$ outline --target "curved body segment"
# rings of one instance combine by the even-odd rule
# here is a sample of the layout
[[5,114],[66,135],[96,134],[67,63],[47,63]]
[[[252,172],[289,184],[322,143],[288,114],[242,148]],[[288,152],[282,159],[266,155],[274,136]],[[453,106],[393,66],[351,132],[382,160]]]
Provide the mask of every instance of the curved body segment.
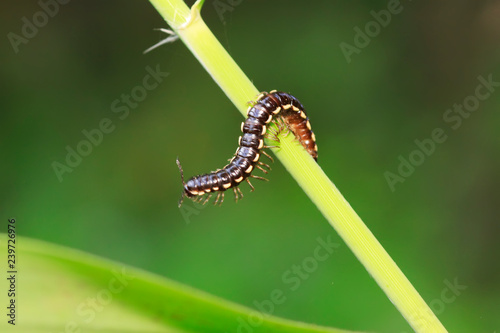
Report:
[[253,190],[248,178],[266,179],[251,174],[256,167],[266,173],[268,172],[262,166],[271,169],[268,165],[259,161],[262,153],[271,158],[261,149],[266,148],[264,144],[264,138],[268,132],[268,124],[274,121],[278,121],[278,127],[281,131],[284,126],[293,133],[298,140],[313,158],[317,160],[317,149],[316,140],[308,118],[301,103],[292,95],[277,91],[272,91],[268,93],[261,93],[254,104],[247,109],[247,118],[240,127],[243,133],[238,142],[239,146],[234,156],[229,163],[219,170],[205,174],[194,176],[184,183],[183,171],[178,159],[177,163],[181,173],[183,185],[183,193],[179,203],[180,208],[184,197],[195,198],[200,202],[205,194],[209,194],[203,203],[207,202],[214,192],[218,192],[215,204],[224,202],[224,191],[232,188],[237,200],[243,195],[238,186],[242,181],[247,181]]

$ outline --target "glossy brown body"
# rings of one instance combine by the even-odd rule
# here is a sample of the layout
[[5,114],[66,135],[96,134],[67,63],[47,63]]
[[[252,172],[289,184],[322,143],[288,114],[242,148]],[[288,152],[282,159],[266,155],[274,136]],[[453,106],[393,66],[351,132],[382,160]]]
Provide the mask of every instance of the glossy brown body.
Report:
[[288,128],[295,136],[311,156],[317,161],[318,154],[316,141],[314,133],[311,128],[310,122],[302,104],[293,96],[282,92],[277,92],[269,95],[279,99],[282,105],[291,105],[290,108],[281,111],[280,115]]

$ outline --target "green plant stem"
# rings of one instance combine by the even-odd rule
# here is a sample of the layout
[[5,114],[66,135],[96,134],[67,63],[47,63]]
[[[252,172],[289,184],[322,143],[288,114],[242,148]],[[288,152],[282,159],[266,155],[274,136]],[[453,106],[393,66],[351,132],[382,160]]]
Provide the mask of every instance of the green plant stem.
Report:
[[[358,258],[403,316],[416,332],[447,332],[444,327],[399,268],[322,170],[291,135],[287,137],[280,136],[281,143],[279,149],[273,149],[277,156],[287,169]],[[191,51],[244,116],[248,101],[253,100],[259,92],[220,44],[200,17],[199,11],[203,1],[197,1],[191,11],[182,0],[149,0],[153,5]]]

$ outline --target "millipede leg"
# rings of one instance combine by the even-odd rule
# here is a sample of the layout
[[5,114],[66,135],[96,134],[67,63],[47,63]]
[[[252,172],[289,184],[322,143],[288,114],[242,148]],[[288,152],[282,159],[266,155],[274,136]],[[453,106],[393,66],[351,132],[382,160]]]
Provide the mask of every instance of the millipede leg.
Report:
[[[271,141],[273,141],[279,143],[280,141],[276,134],[272,135],[272,136],[267,133],[266,132],[265,138]],[[270,148],[273,147],[279,147],[277,146],[269,146]]]
[[243,198],[244,195],[243,194],[240,188],[238,187],[236,187],[237,190],[240,195],[240,199]]
[[271,162],[275,163],[274,162],[274,159],[267,153],[263,150],[260,152],[263,154],[271,160]]
[[286,126],[282,117],[279,117],[275,122],[278,128],[278,133],[282,132],[285,128]]
[[258,164],[268,168],[270,170],[272,170],[270,166],[267,164],[260,161],[258,161]]
[[253,185],[251,183],[247,177],[246,180],[247,182],[251,188],[252,193],[255,189]]
[[286,135],[284,136],[287,137],[289,136],[291,132],[290,128],[286,125],[282,119],[281,120],[281,125],[280,132],[282,132]]
[[276,129],[270,126],[267,128],[266,134],[268,132],[275,134],[277,133]]
[[202,205],[205,205],[209,200],[212,196],[212,194],[211,192],[203,202]]
[[278,133],[275,129],[270,127],[269,129],[268,127],[266,134],[265,132],[265,137],[274,141],[279,141],[278,136],[277,138]]
[[261,180],[268,181],[269,181],[269,180],[263,177],[252,175],[249,176],[249,177]]
[[269,94],[266,92],[261,92],[260,94],[256,96],[255,101],[252,100],[248,102],[247,103],[248,106],[252,106],[253,107],[256,103],[257,105],[257,101],[261,98]]
[[[280,139],[276,136],[272,137],[267,137],[267,139],[271,140],[269,141],[273,141],[279,143],[280,143]],[[276,145],[274,146],[270,146],[270,148],[276,147],[276,148],[280,146],[276,146]]]
[[219,202],[219,206],[221,206],[224,201],[225,192],[219,192],[222,194],[221,197],[221,201]]
[[277,125],[279,129],[279,133],[284,133],[286,138],[287,137],[290,135],[291,131],[288,125],[284,122],[283,118],[279,118],[279,120],[278,125]]
[[288,127],[282,118],[281,121],[282,130],[284,130],[288,129]]
[[273,141],[275,141],[279,142],[279,140],[278,136],[279,132],[277,126],[275,127],[269,126],[267,129],[266,134],[265,132],[264,137]]
[[218,192],[218,193],[214,202],[214,206],[217,205],[217,204],[220,199],[221,195],[223,192]]
[[235,201],[237,202],[243,198],[243,193],[242,193],[240,188],[238,187],[233,187],[233,191],[235,196]]
[[266,174],[268,173],[268,170],[265,169],[260,166],[261,165],[256,164],[255,167],[259,169]]

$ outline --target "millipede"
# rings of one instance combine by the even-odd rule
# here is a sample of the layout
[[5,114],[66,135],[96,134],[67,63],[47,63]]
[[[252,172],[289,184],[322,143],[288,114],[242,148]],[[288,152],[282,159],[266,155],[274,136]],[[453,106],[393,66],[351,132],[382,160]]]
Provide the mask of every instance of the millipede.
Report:
[[[294,134],[296,138],[312,157],[317,161],[318,151],[315,135],[311,129],[310,121],[302,105],[297,98],[287,93],[274,90],[269,93],[265,92],[260,94],[247,110],[247,118],[241,125],[242,134],[239,138],[236,152],[228,164],[221,169],[205,174],[194,176],[185,183],[182,166],[177,158],[176,162],[180,172],[184,190],[177,206],[181,207],[184,197],[193,198],[196,202],[201,202],[204,196],[208,195],[202,203],[206,204],[214,193],[218,192],[214,204],[223,204],[225,191],[232,188],[237,202],[244,195],[238,186],[245,180],[253,192],[254,188],[249,179],[253,178],[267,181],[267,179],[259,176],[253,175],[252,172],[256,167],[266,173],[271,169],[269,165],[260,161],[261,154],[265,155],[273,162],[273,158],[261,149],[275,147],[264,145],[264,136],[278,142],[278,134],[284,130],[288,130]],[[271,130],[267,127],[273,120],[277,127],[277,131]]]

